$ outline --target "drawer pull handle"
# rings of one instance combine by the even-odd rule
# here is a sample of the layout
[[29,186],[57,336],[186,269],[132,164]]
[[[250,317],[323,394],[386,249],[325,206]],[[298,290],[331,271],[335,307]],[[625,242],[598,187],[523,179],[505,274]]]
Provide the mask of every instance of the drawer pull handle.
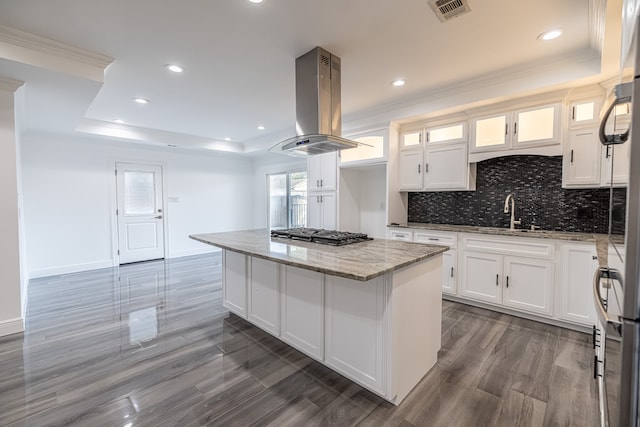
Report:
[[433,241],[438,241],[441,239],[437,238],[430,238],[432,237],[428,238],[428,240]]
[[452,265],[451,270],[451,272],[450,277],[453,278],[454,276],[454,268]]
[[509,276],[506,276],[506,286],[508,289],[509,285]]
[[496,286],[499,286],[499,274],[496,274]]

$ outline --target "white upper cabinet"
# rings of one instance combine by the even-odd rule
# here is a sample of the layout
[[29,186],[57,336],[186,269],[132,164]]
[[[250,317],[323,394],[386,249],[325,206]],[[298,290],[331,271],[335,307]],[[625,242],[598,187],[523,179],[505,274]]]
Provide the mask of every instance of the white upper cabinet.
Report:
[[625,186],[628,184],[630,163],[630,154],[629,150],[630,146],[629,140],[623,144],[602,147],[604,152],[602,167],[601,185],[608,186],[612,184],[615,186]]
[[381,129],[370,132],[347,136],[345,137],[359,143],[358,148],[349,149],[340,151],[339,158],[340,166],[342,167],[381,162],[387,159],[387,129]]
[[471,122],[471,140],[470,149],[471,153],[513,150],[560,144],[560,103],[545,105],[476,117]]
[[599,98],[595,98],[591,99],[588,99],[571,102],[569,108],[569,127],[572,127],[597,124],[599,119],[599,113],[601,106],[601,102]]
[[[437,145],[431,146],[429,143],[425,151],[426,157],[424,169],[424,188],[432,190],[441,189],[464,189],[468,188],[470,166],[468,162],[468,144],[464,141],[463,143],[443,145]],[[475,171],[475,163],[472,170]]]
[[601,145],[595,128],[588,128],[580,130],[572,130],[569,134],[563,158],[563,186],[568,188],[573,187],[596,187],[600,185],[601,165]]
[[427,127],[425,131],[426,137],[426,145],[441,143],[467,142],[467,122],[460,122],[458,123],[450,124],[442,126]]
[[308,191],[332,191],[337,189],[337,154],[334,152],[315,155],[310,155],[308,158]]
[[401,151],[399,154],[399,159],[398,182],[400,190],[421,190],[423,187],[423,175],[424,171],[423,166],[424,153],[423,150],[413,150],[411,151]]
[[407,149],[418,148],[423,147],[423,128],[418,130],[413,130],[402,132],[400,135],[400,149]]

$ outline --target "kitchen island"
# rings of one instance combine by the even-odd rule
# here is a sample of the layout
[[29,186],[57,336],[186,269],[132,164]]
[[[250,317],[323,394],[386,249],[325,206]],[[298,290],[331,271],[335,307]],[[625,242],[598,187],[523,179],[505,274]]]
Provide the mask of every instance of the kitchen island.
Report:
[[326,246],[315,243],[271,237],[268,230],[246,230],[242,231],[191,235],[192,239],[223,249],[223,303],[227,309],[396,405],[400,403],[436,362],[441,343],[441,281],[442,255],[446,247],[378,239],[342,246]]

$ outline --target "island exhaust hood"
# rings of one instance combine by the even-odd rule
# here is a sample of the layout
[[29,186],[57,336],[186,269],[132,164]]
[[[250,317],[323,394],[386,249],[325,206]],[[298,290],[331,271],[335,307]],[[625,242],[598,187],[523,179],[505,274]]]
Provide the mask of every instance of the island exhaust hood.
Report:
[[341,59],[320,47],[317,47],[296,59],[296,136],[283,141],[268,150],[272,152],[282,152],[288,154],[300,154],[311,155],[337,151],[345,149],[356,148],[358,143],[341,137]]

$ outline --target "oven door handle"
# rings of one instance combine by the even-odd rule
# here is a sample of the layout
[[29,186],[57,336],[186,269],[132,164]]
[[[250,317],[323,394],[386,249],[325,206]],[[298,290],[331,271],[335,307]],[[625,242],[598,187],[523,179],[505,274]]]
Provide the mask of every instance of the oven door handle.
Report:
[[608,313],[602,297],[600,285],[600,280],[605,279],[618,280],[622,285],[622,278],[618,270],[607,268],[598,268],[594,275],[593,287],[594,297],[597,315],[603,325],[609,330],[613,330],[621,337],[621,329],[622,323],[618,316],[613,316]]

